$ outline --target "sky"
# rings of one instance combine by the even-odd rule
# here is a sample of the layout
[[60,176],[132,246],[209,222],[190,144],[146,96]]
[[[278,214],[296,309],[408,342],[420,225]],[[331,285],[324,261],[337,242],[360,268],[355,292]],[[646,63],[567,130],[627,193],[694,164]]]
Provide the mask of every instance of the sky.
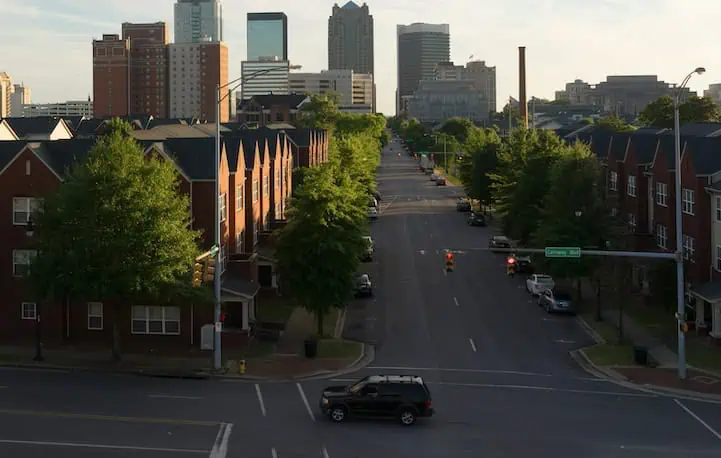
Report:
[[[420,22],[450,24],[451,58],[456,64],[464,64],[471,55],[497,68],[497,90],[499,110],[509,96],[518,97],[518,45],[527,47],[527,84],[529,96],[549,98],[567,82],[582,79],[592,84],[605,80],[607,75],[655,74],[667,82],[677,82],[699,65],[707,68],[707,73],[692,79],[690,87],[701,94],[710,83],[721,82],[721,52],[717,32],[721,9],[721,0],[515,0],[494,1],[472,0],[366,0],[374,17],[376,85],[379,111],[392,115],[395,110],[396,69],[396,25]],[[92,93],[92,40],[101,38],[104,33],[120,33],[121,22],[167,22],[172,32],[174,0],[0,0],[0,71],[8,72],[17,83],[22,82],[31,89],[33,102],[40,103],[85,99]],[[289,56],[292,63],[302,65],[302,72],[314,72],[327,68],[327,23],[334,0],[224,0],[224,40],[229,46],[231,80],[240,76],[240,62],[245,58],[246,12],[283,11],[289,17]]]

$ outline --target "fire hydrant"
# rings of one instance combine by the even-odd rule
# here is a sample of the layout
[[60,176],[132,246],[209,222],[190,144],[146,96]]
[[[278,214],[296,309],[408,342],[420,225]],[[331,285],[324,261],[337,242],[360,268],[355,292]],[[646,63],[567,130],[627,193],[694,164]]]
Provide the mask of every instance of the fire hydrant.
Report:
[[246,373],[246,361],[244,360],[239,360],[238,365],[239,372],[241,375]]

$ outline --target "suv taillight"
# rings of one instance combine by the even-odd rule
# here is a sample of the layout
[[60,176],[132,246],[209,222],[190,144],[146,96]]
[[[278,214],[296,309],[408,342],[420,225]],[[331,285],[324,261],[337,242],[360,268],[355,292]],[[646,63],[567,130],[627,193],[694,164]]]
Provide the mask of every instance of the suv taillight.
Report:
[[426,402],[425,400],[425,408],[428,409],[432,407],[432,402],[431,400],[427,400]]

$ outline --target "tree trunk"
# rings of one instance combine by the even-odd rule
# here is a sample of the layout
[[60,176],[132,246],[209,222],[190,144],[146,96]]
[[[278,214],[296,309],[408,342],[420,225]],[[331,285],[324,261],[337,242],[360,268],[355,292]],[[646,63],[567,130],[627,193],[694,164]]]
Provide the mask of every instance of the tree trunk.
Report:
[[318,337],[322,337],[323,335],[324,323],[324,316],[325,314],[321,312],[316,312],[316,320],[317,328],[316,332]]
[[112,335],[112,361],[117,362],[121,361],[120,346],[119,329],[118,325],[119,321],[119,306],[115,303],[113,312]]

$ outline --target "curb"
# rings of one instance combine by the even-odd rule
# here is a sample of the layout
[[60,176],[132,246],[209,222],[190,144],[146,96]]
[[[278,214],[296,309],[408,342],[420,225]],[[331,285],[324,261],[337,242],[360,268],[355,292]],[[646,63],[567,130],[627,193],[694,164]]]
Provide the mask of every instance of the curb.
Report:
[[[582,348],[569,352],[570,356],[578,363],[580,367],[590,374],[594,375],[596,377],[614,381],[630,383],[627,378],[612,369],[607,368],[597,365],[589,359]],[[590,346],[585,348],[591,348]]]
[[209,378],[209,374],[202,372],[186,372],[178,373],[140,369],[123,369],[109,368],[107,369],[84,366],[70,366],[50,364],[14,363],[0,363],[0,367],[18,369],[41,371],[57,372],[74,373],[72,372],[81,373],[85,372],[92,373],[133,375],[152,378],[196,379],[205,379]]

